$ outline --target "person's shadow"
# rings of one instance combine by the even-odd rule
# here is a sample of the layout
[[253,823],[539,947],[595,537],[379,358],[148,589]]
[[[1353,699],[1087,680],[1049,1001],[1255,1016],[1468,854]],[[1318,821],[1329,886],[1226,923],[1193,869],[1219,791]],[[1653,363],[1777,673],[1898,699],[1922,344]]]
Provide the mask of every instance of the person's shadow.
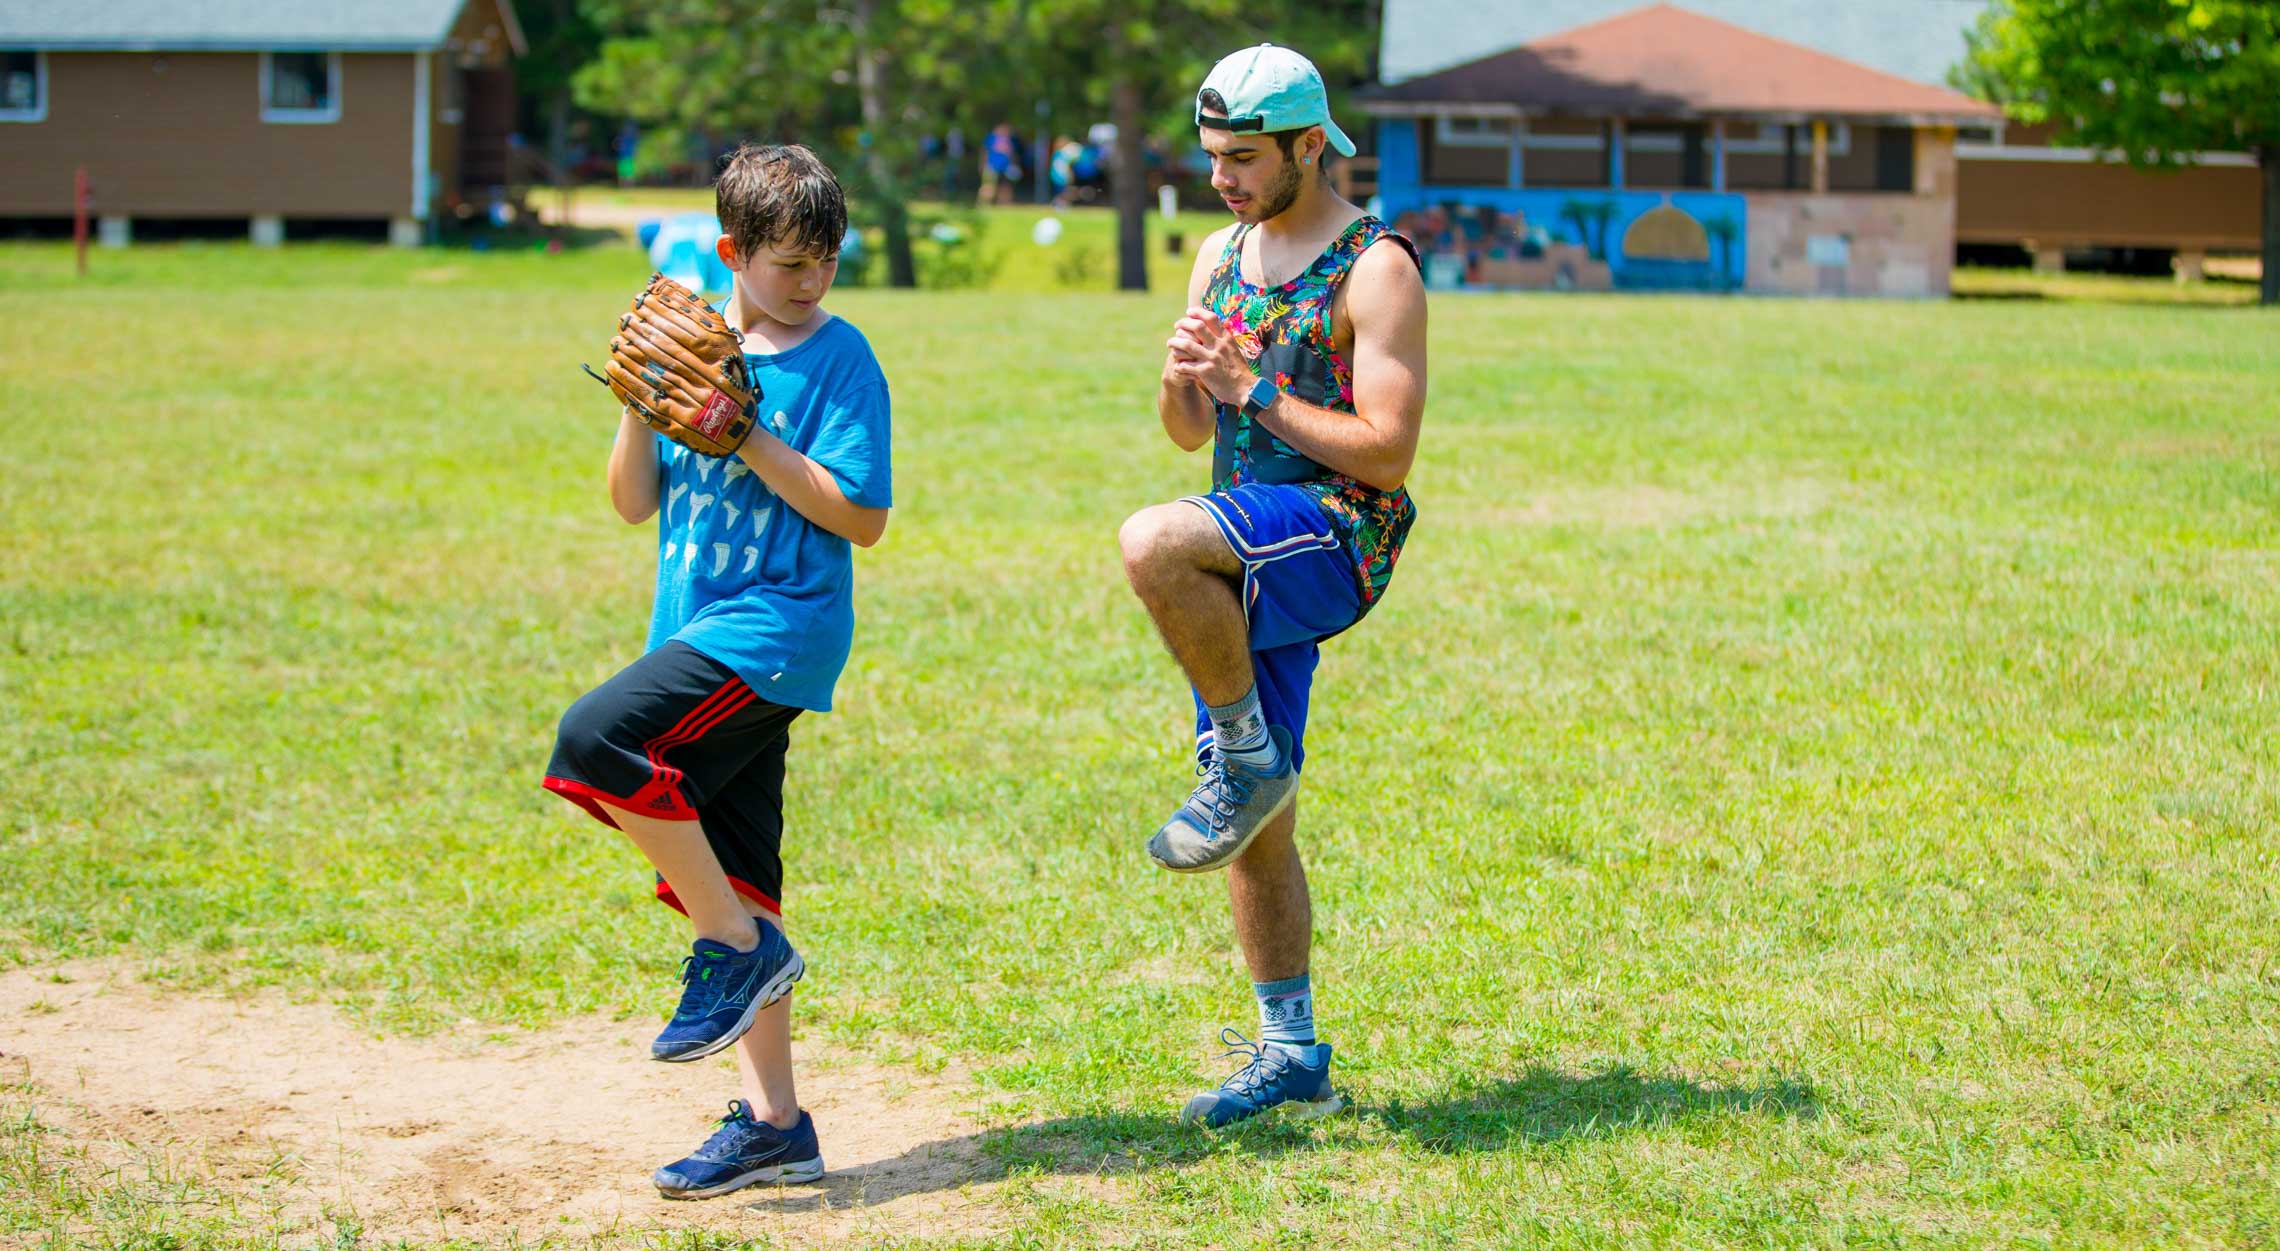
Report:
[[[1230,1150],[1257,1156],[1324,1149],[1328,1144],[1314,1125],[1274,1121],[1213,1133],[1178,1124],[1168,1108],[1163,1114],[1122,1112],[1069,1116],[931,1141],[859,1169],[830,1172],[817,1184],[751,1196],[748,1206],[777,1213],[881,1204],[908,1195],[998,1181],[1016,1173],[1115,1176],[1156,1169],[1181,1167]],[[1513,1149],[1571,1139],[1598,1138],[1713,1116],[1818,1117],[1822,1106],[1813,1088],[1803,1080],[1778,1076],[1752,1083],[1719,1086],[1674,1076],[1651,1076],[1623,1066],[1588,1077],[1536,1066],[1517,1078],[1503,1079],[1428,1103],[1362,1103],[1342,1115],[1431,1151],[1452,1154]]]

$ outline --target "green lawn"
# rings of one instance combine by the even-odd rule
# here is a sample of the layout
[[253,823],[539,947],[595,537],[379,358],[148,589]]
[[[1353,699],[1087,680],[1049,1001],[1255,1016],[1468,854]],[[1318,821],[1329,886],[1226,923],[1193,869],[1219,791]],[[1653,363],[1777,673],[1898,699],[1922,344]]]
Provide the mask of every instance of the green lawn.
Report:
[[[800,1012],[806,1037],[926,1068],[957,1061],[1008,1130],[989,1149],[1020,1172],[1130,1164],[1101,1192],[1001,1191],[1035,1246],[2272,1246],[2280,1232],[2280,317],[2250,310],[2081,302],[1901,303],[1464,296],[1434,302],[1431,408],[1413,484],[1423,514],[1387,603],[1329,650],[1318,686],[1303,825],[1317,898],[1320,1010],[1359,1112],[1317,1127],[1206,1138],[1167,1123],[1212,1032],[1252,1021],[1217,884],[1149,870],[1137,846],[1184,790],[1188,697],[1121,580],[1112,538],[1122,516],[1204,480],[1156,429],[1152,383],[1176,292],[1149,295],[846,291],[832,302],[878,346],[896,392],[898,509],[884,544],[858,556],[861,624],[837,713],[802,724],[790,764],[790,899],[812,969]],[[644,271],[628,249],[546,255],[219,246],[99,252],[93,281],[73,284],[67,248],[0,249],[0,434],[0,967],[105,957],[182,993],[282,992],[337,1002],[372,1031],[423,1033],[463,1018],[519,1029],[582,1011],[657,1012],[677,961],[676,932],[629,847],[536,786],[561,708],[636,654],[646,619],[653,535],[614,521],[600,486],[614,410],[577,368]],[[0,1245],[270,1245],[188,1209],[93,1198],[22,1085],[0,1087]]]
[[[965,202],[916,201],[910,205],[914,255],[922,286],[1026,292],[1113,289],[1117,271],[1117,218],[1107,206],[1083,206],[1062,210],[1030,205],[977,207]],[[575,190],[573,216],[589,220],[607,219],[629,239],[639,220],[688,212],[712,212],[715,197],[709,188],[587,188]],[[1182,211],[1168,222],[1152,209],[1144,219],[1151,284],[1183,292],[1196,247],[1206,235],[1230,222],[1226,213]],[[885,285],[888,276],[880,230],[870,225],[862,233],[873,254],[863,270],[843,272],[843,282],[859,273],[874,285]],[[1049,243],[1037,243],[1033,230],[1048,215],[1061,220],[1060,236]],[[558,193],[534,192],[534,202],[551,215],[561,213]],[[1174,251],[1171,236],[1178,236],[1180,248]],[[937,226],[949,228],[937,238]]]

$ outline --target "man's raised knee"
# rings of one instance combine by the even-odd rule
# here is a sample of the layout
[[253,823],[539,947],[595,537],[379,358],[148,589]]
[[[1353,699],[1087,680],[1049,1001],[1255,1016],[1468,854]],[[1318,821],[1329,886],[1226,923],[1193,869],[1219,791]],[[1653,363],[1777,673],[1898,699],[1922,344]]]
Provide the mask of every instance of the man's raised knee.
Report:
[[1119,544],[1128,576],[1136,578],[1161,569],[1176,552],[1176,510],[1186,506],[1171,504],[1143,508],[1126,519],[1119,531]]

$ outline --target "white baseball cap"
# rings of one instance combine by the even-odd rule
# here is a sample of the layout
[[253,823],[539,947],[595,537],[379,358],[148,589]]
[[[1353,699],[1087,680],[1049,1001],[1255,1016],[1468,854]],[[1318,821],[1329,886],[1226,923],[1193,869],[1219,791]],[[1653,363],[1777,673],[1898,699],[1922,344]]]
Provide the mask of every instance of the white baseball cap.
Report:
[[[1353,156],[1356,144],[1331,120],[1324,83],[1314,64],[1297,52],[1268,42],[1230,54],[1215,65],[1199,89],[1194,122],[1200,127],[1239,132],[1275,133],[1322,125],[1331,146],[1342,156]],[[1228,106],[1225,118],[1206,118],[1201,100],[1202,91],[1215,91]]]

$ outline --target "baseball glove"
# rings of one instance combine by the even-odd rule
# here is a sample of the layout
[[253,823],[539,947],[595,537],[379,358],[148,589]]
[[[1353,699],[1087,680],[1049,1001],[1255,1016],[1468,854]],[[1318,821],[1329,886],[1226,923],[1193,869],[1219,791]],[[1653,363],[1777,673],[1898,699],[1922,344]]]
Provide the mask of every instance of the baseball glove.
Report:
[[657,273],[618,321],[603,374],[583,365],[584,372],[604,383],[641,422],[694,451],[719,458],[734,454],[751,432],[759,395],[749,375],[738,332],[686,288]]

